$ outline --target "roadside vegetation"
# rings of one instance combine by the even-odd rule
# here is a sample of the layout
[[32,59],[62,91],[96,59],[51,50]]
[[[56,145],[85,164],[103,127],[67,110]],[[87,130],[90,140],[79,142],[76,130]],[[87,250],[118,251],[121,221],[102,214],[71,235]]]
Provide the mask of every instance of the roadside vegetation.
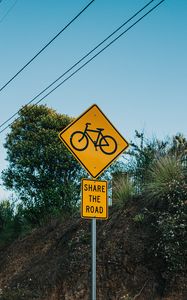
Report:
[[167,275],[179,272],[185,272],[187,264],[187,170],[187,141],[182,134],[176,135],[172,140],[160,141],[155,139],[151,141],[145,139],[144,134],[136,132],[136,137],[137,143],[132,143],[129,152],[129,163],[127,164],[126,173],[122,174],[118,174],[118,179],[114,185],[114,202],[117,206],[126,203],[133,197],[134,201],[141,201],[142,205],[142,209],[137,214],[134,218],[134,222],[140,226],[142,226],[142,230],[148,230],[150,233],[150,247],[147,254],[159,258],[163,263],[163,269],[165,269]]
[[[18,237],[27,234],[31,229],[49,222],[54,218],[60,218],[64,220],[79,210],[80,202],[80,179],[86,175],[82,168],[59,140],[58,133],[70,123],[73,119],[65,115],[57,114],[54,110],[41,105],[33,108],[25,107],[20,111],[20,118],[13,123],[10,132],[7,136],[5,146],[7,153],[8,168],[2,172],[2,179],[5,187],[14,192],[15,197],[14,201],[5,200],[0,203],[0,248]],[[149,254],[162,260],[168,273],[173,272],[185,271],[186,265],[187,236],[186,232],[187,216],[187,140],[181,133],[170,139],[160,141],[156,139],[148,140],[143,133],[136,132],[135,141],[131,145],[125,155],[126,163],[120,161],[113,166],[104,174],[105,178],[113,178],[113,202],[114,206],[122,207],[134,201],[141,201],[142,207],[134,218],[134,223],[150,231],[150,243]]]

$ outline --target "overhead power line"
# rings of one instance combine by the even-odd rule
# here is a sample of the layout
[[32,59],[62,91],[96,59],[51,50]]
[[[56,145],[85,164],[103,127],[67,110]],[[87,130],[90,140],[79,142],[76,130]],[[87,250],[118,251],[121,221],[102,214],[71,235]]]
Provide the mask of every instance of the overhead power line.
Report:
[[[89,59],[82,65],[72,73],[55,87],[51,90],[39,100],[29,108],[28,107],[28,111],[29,111],[35,106],[43,100],[58,88],[69,79],[78,72],[90,62],[94,59],[105,50],[115,42],[126,33],[131,29],[138,23],[155,9],[162,3],[166,0],[161,0],[159,3],[154,6],[146,13],[136,21],[120,34],[104,47]],[[1,133],[7,129],[9,127],[17,120],[21,117],[19,117],[5,127],[0,132]],[[38,95],[40,95],[45,91],[54,83],[58,80],[58,79],[55,81]],[[39,96],[37,96],[34,98],[24,106],[25,106],[31,103],[31,101],[33,101]],[[10,120],[10,118],[2,124],[0,126],[1,127]],[[19,111],[20,113],[21,109],[16,113],[15,112],[14,117]],[[69,71],[67,71],[63,74],[65,74]],[[69,70],[73,68],[72,66]],[[154,0],[150,1],[153,2]],[[127,23],[128,21],[124,22]],[[61,78],[63,75],[62,73]],[[115,33],[117,31],[116,29]],[[96,48],[97,47],[93,48],[96,49]],[[82,60],[83,59],[79,60],[82,61]],[[78,64],[77,62],[76,65]]]
[[[17,3],[18,1],[19,0],[15,0],[14,2],[8,10],[3,16],[0,20],[0,22],[1,24],[4,20],[13,9]],[[0,2],[1,4],[2,0]]]
[[[98,48],[103,44],[116,33],[123,27],[139,14],[141,12],[153,2],[156,0],[151,0],[131,17],[115,30],[109,35],[90,51],[79,60],[67,70],[55,80],[43,90],[27,103],[28,106],[30,104],[40,96],[52,86],[62,78],[68,73],[81,62]],[[21,109],[20,109],[10,117],[0,125],[0,128],[4,126],[7,123],[19,113]]]
[[55,39],[71,25],[91,4],[96,0],[93,0],[89,2],[75,17],[65,26],[46,44],[42,49],[35,54],[33,58],[28,61],[15,75],[9,80],[0,88],[0,92],[9,84],[21,73],[24,69],[44,51]]
[[[149,2],[143,7],[138,11],[131,17],[115,30],[109,35],[101,42],[79,60],[67,70],[55,80],[43,90],[27,103],[28,106],[30,104],[40,96],[52,86],[62,78],[68,73],[75,67],[92,53],[103,44],[116,33],[123,27],[139,14],[141,12],[153,2],[156,0],[152,0]],[[17,115],[20,111],[19,109],[16,113],[15,113],[4,122],[0,125],[0,129],[2,127]]]

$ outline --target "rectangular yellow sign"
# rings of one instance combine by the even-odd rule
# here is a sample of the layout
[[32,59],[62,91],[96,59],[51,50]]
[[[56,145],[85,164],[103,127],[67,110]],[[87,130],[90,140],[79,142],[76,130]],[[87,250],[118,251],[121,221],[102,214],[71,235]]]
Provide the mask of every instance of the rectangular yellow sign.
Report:
[[87,179],[82,179],[82,194],[81,213],[81,217],[84,218],[88,218],[107,219],[108,217],[108,200],[107,193],[108,189],[107,185],[107,181],[102,181]]

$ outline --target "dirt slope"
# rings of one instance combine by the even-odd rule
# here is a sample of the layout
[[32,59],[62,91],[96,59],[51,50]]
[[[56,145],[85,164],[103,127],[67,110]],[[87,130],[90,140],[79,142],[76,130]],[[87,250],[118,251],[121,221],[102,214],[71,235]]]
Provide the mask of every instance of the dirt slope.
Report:
[[[8,247],[0,251],[0,300],[29,300],[33,299],[42,300],[83,300],[91,299],[90,294],[91,260],[90,229],[91,221],[83,220],[78,216],[68,221],[63,224],[57,221],[54,221],[46,227],[35,230],[28,236],[13,243]],[[181,275],[169,281],[164,277],[164,271],[162,262],[154,260],[148,256],[149,239],[146,232],[132,220],[137,213],[139,204],[138,200],[130,207],[125,209],[114,208],[110,209],[110,218],[106,221],[97,221],[97,299],[100,300],[139,300],[187,300],[187,282],[185,277]]]

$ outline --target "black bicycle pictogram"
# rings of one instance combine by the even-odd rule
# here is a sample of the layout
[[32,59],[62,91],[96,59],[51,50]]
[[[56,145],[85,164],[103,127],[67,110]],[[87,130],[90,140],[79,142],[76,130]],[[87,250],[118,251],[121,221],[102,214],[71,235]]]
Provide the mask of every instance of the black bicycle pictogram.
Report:
[[[113,137],[109,135],[103,135],[102,130],[103,132],[104,128],[88,129],[89,125],[91,125],[91,123],[87,123],[86,122],[84,131],[77,131],[73,132],[70,138],[70,142],[72,147],[76,150],[79,151],[83,151],[88,147],[89,143],[89,141],[91,141],[95,147],[96,152],[98,147],[100,150],[105,154],[110,155],[115,153],[117,149],[117,143]],[[94,141],[93,139],[89,133],[89,132],[96,133],[97,133],[97,137]]]

